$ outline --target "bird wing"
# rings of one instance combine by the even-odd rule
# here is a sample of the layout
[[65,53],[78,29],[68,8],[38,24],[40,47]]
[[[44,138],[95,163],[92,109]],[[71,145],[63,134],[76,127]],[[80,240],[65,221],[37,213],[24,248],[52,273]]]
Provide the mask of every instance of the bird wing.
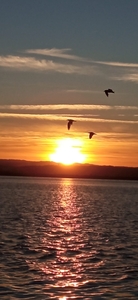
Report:
[[68,130],[69,130],[71,125],[70,120],[67,124]]
[[108,92],[109,91],[105,90],[105,93],[108,98]]
[[89,133],[89,138],[91,139],[94,133],[92,132]]

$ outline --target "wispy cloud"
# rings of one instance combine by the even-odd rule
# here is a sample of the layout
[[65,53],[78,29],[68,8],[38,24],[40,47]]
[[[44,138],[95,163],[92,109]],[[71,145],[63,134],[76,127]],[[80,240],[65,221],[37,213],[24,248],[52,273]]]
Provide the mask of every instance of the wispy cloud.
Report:
[[115,79],[125,81],[129,81],[133,82],[138,83],[138,73],[134,73],[132,74],[131,72],[130,74],[126,74],[116,77],[115,78]]
[[0,113],[0,118],[12,118],[27,119],[37,119],[58,120],[62,119],[62,116],[61,116],[54,114],[50,115],[52,114],[45,115],[47,114],[28,114],[22,113],[24,114],[18,113]]
[[115,62],[101,61],[96,61],[94,62],[100,64],[104,65],[118,67],[133,68],[138,68],[138,63],[129,63],[119,62]]
[[12,110],[35,110],[39,111],[60,110],[64,110],[62,109],[71,110],[92,110],[136,110],[134,111],[138,110],[138,106],[118,106],[100,105],[82,104],[52,104],[48,104],[46,105],[0,105],[0,110],[7,110],[5,109]]
[[[0,56],[0,67],[18,71],[43,72],[49,72],[67,74],[71,74],[86,75],[90,76],[92,75],[108,77],[110,76],[110,79],[118,80],[127,81],[138,83],[138,63],[134,63],[107,61],[96,61],[70,54],[71,49],[61,49],[54,48],[50,49],[31,49],[25,50],[20,56],[14,55]],[[81,90],[73,89],[68,91],[69,93],[73,92],[80,93],[99,93],[99,91],[85,90]],[[108,66],[105,71],[104,66]],[[59,58],[58,62],[56,58]],[[110,66],[110,70],[107,69]],[[48,59],[44,58],[47,57]],[[111,71],[113,67],[112,72]]]
[[73,104],[54,104],[52,105],[0,105],[0,109],[3,110],[3,109],[16,110],[35,110],[39,111],[43,110],[47,111],[52,110],[61,110],[65,109],[70,110],[108,110],[113,108],[111,106],[103,105],[97,105]]
[[132,82],[138,83],[138,63],[133,63],[115,62],[99,61],[95,61],[95,63],[100,65],[104,65],[108,67],[112,67],[117,69],[119,73],[115,76],[112,73],[111,78],[115,80],[116,80]]
[[[8,113],[0,113],[0,119],[6,118],[31,119],[39,119],[61,121],[66,121],[68,117],[68,114],[31,114]],[[122,120],[103,118],[95,118],[91,115],[86,115],[88,116],[82,115],[76,115],[78,114],[71,116],[76,118],[76,121],[83,121],[96,122],[105,123],[103,122],[112,123],[130,124],[138,124],[138,121],[136,120]]]
[[95,73],[95,71],[96,71],[94,67],[89,65],[77,65],[62,63],[58,63],[51,60],[39,59],[37,59],[33,57],[29,57],[17,56],[10,55],[6,56],[0,56],[0,67],[13,69],[21,71],[50,71],[62,73],[71,74],[83,74],[85,75],[90,74],[88,75]]
[[66,49],[61,49],[53,48],[51,49],[29,49],[24,52],[26,53],[35,54],[47,56],[60,58],[64,59],[80,61],[84,61],[86,62],[90,61],[90,60],[71,54],[67,53],[71,51],[71,49],[70,48]]
[[138,106],[114,106],[111,108],[118,110],[138,110]]
[[25,53],[32,54],[42,55],[47,56],[60,58],[65,59],[74,60],[78,61],[87,62],[91,63],[104,65],[116,67],[134,68],[138,68],[138,63],[119,62],[111,61],[95,61],[91,59],[86,58],[71,54],[67,53],[73,50],[69,48],[61,49],[53,48],[51,49],[29,49],[25,51]]
[[92,94],[99,93],[97,94],[102,93],[103,93],[103,91],[93,90],[88,90],[82,89],[84,90],[78,89],[71,89],[67,90],[67,93],[76,93],[83,94],[81,93],[88,94]]

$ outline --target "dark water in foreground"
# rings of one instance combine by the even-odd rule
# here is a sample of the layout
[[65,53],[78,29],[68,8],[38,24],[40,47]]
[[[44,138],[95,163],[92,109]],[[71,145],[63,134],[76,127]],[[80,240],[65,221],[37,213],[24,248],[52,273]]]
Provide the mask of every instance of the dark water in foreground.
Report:
[[115,181],[64,179],[26,178],[8,177],[0,177],[0,300],[31,299],[41,300],[46,299],[57,299],[61,300],[74,299],[138,299],[138,182],[134,181]]

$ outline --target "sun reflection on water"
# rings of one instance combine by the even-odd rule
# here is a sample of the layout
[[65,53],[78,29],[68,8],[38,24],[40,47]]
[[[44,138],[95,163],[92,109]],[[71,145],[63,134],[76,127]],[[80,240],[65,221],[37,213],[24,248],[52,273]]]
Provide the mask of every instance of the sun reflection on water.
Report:
[[42,212],[46,217],[45,223],[39,231],[39,251],[41,251],[41,255],[35,263],[34,261],[35,267],[40,271],[42,277],[46,283],[44,289],[46,293],[50,288],[51,292],[51,298],[53,300],[52,295],[57,294],[58,299],[65,300],[81,287],[87,285],[88,281],[87,275],[85,272],[85,262],[89,257],[91,255],[87,249],[88,245],[86,224],[84,219],[83,212],[79,203],[79,194],[74,184],[72,179],[61,179],[60,184],[56,185],[50,196],[51,196],[51,207],[50,205],[47,212],[47,205]]
[[[81,213],[77,205],[76,200],[77,195],[72,183],[72,179],[62,179],[61,184],[57,191],[56,195],[57,199],[50,214],[49,225],[51,229],[51,232],[49,232],[49,239],[43,241],[47,245],[51,252],[55,253],[54,258],[41,265],[41,269],[45,274],[49,275],[49,279],[54,282],[54,288],[60,289],[66,288],[66,295],[71,293],[72,288],[77,288],[87,280],[82,280],[81,276],[82,272],[82,265],[81,258],[82,254],[80,249],[84,246],[83,242],[82,233],[83,231],[82,226],[83,226],[80,215]],[[63,300],[68,298],[65,295],[58,298]]]

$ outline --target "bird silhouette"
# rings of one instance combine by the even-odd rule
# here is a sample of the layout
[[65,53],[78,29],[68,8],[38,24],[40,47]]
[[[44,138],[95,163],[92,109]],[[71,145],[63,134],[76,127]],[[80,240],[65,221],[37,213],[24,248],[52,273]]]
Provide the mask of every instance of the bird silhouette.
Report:
[[96,135],[96,133],[92,132],[88,132],[89,134],[89,139],[90,139],[94,136],[92,135]]
[[74,121],[75,123],[76,121],[72,119],[68,119],[67,122],[68,120],[67,127],[69,131],[70,129],[70,128]]
[[115,92],[111,89],[108,89],[104,90],[105,93],[108,98],[108,96],[109,93],[113,93]]

